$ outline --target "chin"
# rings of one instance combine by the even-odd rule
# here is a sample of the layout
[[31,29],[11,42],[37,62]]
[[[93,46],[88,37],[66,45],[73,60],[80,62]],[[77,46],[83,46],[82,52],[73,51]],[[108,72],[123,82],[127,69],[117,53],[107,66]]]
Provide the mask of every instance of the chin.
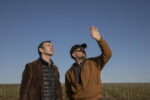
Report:
[[82,56],[82,58],[86,58],[86,56]]
[[55,53],[51,52],[48,54],[52,56],[52,55]]
[[80,59],[85,59],[85,57],[80,57]]
[[53,56],[53,54],[48,54],[51,56]]

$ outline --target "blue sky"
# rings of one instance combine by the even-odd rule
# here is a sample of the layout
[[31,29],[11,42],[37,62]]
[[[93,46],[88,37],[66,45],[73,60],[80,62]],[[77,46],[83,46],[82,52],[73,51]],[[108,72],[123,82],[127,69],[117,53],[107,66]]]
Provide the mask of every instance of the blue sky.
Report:
[[40,42],[47,40],[51,40],[54,47],[54,55],[52,58],[56,65],[58,66],[60,74],[60,79],[64,84],[64,79],[65,73],[70,67],[74,62],[71,58],[69,52],[72,45],[76,44],[87,43],[88,46],[86,50],[88,57],[93,57],[98,56],[101,52],[95,40],[91,39],[89,27],[92,25],[96,25],[99,29],[99,31],[104,40],[108,43],[112,51],[112,57],[106,65],[101,73],[102,83],[111,82],[115,83],[120,82],[150,82],[150,59],[150,44],[149,46],[150,40],[150,0],[54,0],[17,0],[19,1],[11,0],[0,0],[0,47],[1,45],[0,54],[0,83],[20,83],[23,71],[26,63],[33,61],[39,57],[37,51],[37,47]]

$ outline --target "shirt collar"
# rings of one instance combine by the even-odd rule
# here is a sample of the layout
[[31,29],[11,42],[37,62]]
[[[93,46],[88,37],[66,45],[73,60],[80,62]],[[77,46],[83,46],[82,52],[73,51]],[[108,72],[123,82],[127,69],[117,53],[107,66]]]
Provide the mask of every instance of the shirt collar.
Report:
[[80,64],[74,63],[74,66],[78,66],[83,67],[83,66],[85,62],[85,60],[83,60]]
[[48,66],[53,65],[53,61],[50,59],[50,63],[49,63],[46,61],[41,57],[40,58],[41,63]]

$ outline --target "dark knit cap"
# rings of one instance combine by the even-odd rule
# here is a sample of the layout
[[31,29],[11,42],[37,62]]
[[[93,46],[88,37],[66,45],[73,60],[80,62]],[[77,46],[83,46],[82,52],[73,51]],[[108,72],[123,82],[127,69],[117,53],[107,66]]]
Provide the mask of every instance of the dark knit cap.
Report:
[[72,47],[70,51],[70,54],[73,59],[72,54],[76,49],[81,48],[85,49],[87,46],[84,42],[83,44],[79,45],[78,44],[73,46]]

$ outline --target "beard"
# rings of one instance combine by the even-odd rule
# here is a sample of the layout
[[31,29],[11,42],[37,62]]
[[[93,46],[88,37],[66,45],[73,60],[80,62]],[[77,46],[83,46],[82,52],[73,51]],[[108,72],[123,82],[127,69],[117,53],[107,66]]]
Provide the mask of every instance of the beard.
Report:
[[86,59],[86,56],[81,56],[83,57],[78,57],[79,60],[83,60]]

